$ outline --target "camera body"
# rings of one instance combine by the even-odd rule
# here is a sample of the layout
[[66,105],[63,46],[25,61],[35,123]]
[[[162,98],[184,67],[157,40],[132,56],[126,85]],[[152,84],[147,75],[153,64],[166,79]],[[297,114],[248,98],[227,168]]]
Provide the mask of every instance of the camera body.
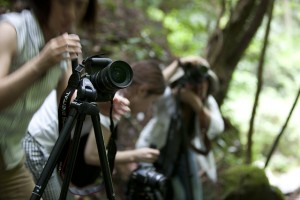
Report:
[[163,199],[164,195],[166,191],[167,178],[162,174],[156,171],[156,168],[150,164],[140,164],[138,168],[134,171],[131,174],[128,186],[126,196],[127,194],[127,200],[145,199],[146,200],[158,200]]
[[200,65],[194,66],[192,64],[188,63],[189,64],[181,65],[180,64],[181,69],[180,70],[180,78],[179,78],[175,81],[171,83],[171,87],[174,87],[178,85],[184,85],[188,83],[191,84],[198,84],[208,79],[208,72],[209,68],[208,67],[204,65]]
[[[123,61],[118,60],[113,62],[111,59],[98,56],[93,56],[86,59],[82,62],[86,72],[82,78],[80,90],[78,95],[91,97],[94,101],[103,102],[112,100],[117,90],[122,89],[127,87],[131,84],[133,76],[133,72],[129,64]],[[96,94],[92,94],[96,91]]]

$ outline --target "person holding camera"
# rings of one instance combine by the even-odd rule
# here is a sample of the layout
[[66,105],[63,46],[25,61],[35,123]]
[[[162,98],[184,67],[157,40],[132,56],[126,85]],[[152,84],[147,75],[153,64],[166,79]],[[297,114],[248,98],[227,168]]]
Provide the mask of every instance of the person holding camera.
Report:
[[71,72],[70,60],[77,58],[81,51],[80,39],[76,34],[68,34],[74,22],[75,5],[75,1],[68,0],[63,3],[59,0],[44,1],[36,0],[27,0],[29,8],[17,13],[7,13],[0,16],[0,75],[1,79],[0,90],[0,192],[0,199],[29,199],[34,187],[34,182],[32,177],[24,165],[24,152],[21,143],[31,118],[52,90],[56,89],[59,95],[65,87]]
[[217,176],[215,163],[213,154],[211,150],[211,140],[224,131],[224,123],[218,105],[213,96],[218,86],[218,79],[212,70],[211,70],[207,61],[201,57],[197,56],[188,56],[176,60],[163,70],[164,77],[168,81],[169,85],[162,97],[157,101],[153,117],[151,118],[142,131],[135,147],[139,148],[154,145],[161,151],[158,161],[154,163],[157,171],[163,174],[170,180],[167,189],[166,199],[183,199],[194,200],[203,199],[200,171],[204,171],[212,181],[216,181]]
[[[30,171],[33,176],[35,182],[38,180],[41,174],[54,145],[58,137],[58,114],[57,109],[58,102],[63,91],[58,91],[54,89],[47,97],[38,111],[35,113],[30,122],[27,129],[26,134],[22,142],[23,150],[24,148],[26,158],[25,165]],[[72,26],[72,32],[75,28],[85,28],[93,26],[96,18],[97,4],[96,0],[74,0],[74,2],[70,2],[68,6],[74,6],[73,14],[72,18],[74,18],[74,26]],[[61,185],[55,170],[49,180],[43,194],[43,199],[49,200],[53,199],[54,200],[59,199]],[[66,80],[63,90],[67,87]],[[81,59],[81,54],[80,56],[75,59]]]
[[[55,90],[52,90],[42,105],[32,118],[28,127],[26,135],[22,142],[23,147],[25,151],[26,159],[25,164],[32,174],[35,181],[38,180],[57,140],[59,136],[58,117],[58,104],[57,99],[61,99],[61,95]],[[93,28],[95,24],[98,5],[96,0],[75,0],[76,15],[75,13],[76,23],[75,28],[79,31],[86,28]],[[47,185],[43,193],[43,199],[50,200],[55,200],[59,199],[61,188],[61,182],[60,178],[55,170],[46,184]],[[118,96],[113,99],[114,103],[113,117],[118,119],[123,113],[128,111],[128,105],[129,103],[127,99]],[[83,132],[88,132],[92,125],[91,118],[88,118],[84,123],[83,128]],[[99,105],[101,107],[101,111],[107,115],[109,114],[109,105]],[[73,199],[73,195],[69,193],[67,199]],[[81,60],[82,55],[75,60]],[[73,97],[74,99],[76,96],[76,91]],[[107,104],[103,102],[102,104]]]

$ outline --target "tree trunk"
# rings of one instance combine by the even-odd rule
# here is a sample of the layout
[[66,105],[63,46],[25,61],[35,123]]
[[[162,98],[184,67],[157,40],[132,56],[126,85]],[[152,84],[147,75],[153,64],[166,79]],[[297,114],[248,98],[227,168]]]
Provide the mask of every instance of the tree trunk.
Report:
[[261,24],[270,2],[269,0],[240,0],[236,5],[231,14],[231,16],[226,26],[222,29],[218,27],[212,35],[208,41],[206,52],[206,57],[207,59],[218,76],[220,81],[220,89],[217,95],[216,94],[216,99],[220,106],[221,106],[226,96],[230,83],[233,73],[237,65],[248,46]]

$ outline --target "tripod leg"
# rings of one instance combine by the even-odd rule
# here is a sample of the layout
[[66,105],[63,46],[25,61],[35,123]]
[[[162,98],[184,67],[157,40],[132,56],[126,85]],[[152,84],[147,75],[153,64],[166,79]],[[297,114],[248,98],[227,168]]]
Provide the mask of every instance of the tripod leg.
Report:
[[76,109],[71,109],[70,113],[62,130],[55,144],[47,162],[33,191],[30,200],[38,200],[41,198],[45,188],[57,164],[59,156],[60,155],[63,148],[69,137],[69,133],[71,132],[74,122],[78,115],[78,113]]
[[104,143],[101,127],[99,114],[98,113],[96,114],[91,115],[94,129],[94,132],[96,140],[98,151],[101,167],[105,185],[106,191],[107,196],[109,200],[113,200],[115,199],[115,195],[112,183],[110,168],[109,168],[107,155],[106,153],[106,149]]
[[71,149],[71,153],[69,158],[68,159],[66,169],[68,169],[65,174],[59,199],[61,200],[65,200],[68,192],[69,184],[71,180],[73,172],[75,162],[77,154],[80,141],[81,133],[82,128],[84,120],[86,115],[84,114],[79,114],[77,121],[73,139],[72,142]]

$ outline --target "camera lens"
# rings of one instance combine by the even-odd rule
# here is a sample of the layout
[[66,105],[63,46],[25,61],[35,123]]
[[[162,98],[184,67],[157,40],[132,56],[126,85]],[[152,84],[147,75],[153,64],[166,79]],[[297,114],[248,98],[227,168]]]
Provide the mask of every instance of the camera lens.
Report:
[[115,91],[126,87],[129,86],[132,81],[133,73],[132,69],[131,69],[130,65],[123,61],[115,61],[106,67],[101,71],[97,73],[95,79],[96,79],[97,87],[99,90],[106,91]]
[[106,71],[107,73],[107,78],[108,76],[110,80],[109,81],[112,86],[117,89],[121,89],[126,87],[131,83],[133,75],[133,72],[131,68],[126,62],[122,61],[116,61],[112,63],[109,66],[103,70],[103,75]]
[[148,171],[147,175],[149,180],[148,179],[149,185],[150,185],[157,188],[157,189],[161,189],[160,190],[164,188],[166,183],[166,179],[164,175],[159,173],[155,171]]
[[111,73],[111,77],[114,82],[118,84],[126,83],[127,82],[126,79],[131,76],[127,73],[129,73],[127,69],[122,68],[122,66],[118,65],[114,65],[113,67],[112,65]]

